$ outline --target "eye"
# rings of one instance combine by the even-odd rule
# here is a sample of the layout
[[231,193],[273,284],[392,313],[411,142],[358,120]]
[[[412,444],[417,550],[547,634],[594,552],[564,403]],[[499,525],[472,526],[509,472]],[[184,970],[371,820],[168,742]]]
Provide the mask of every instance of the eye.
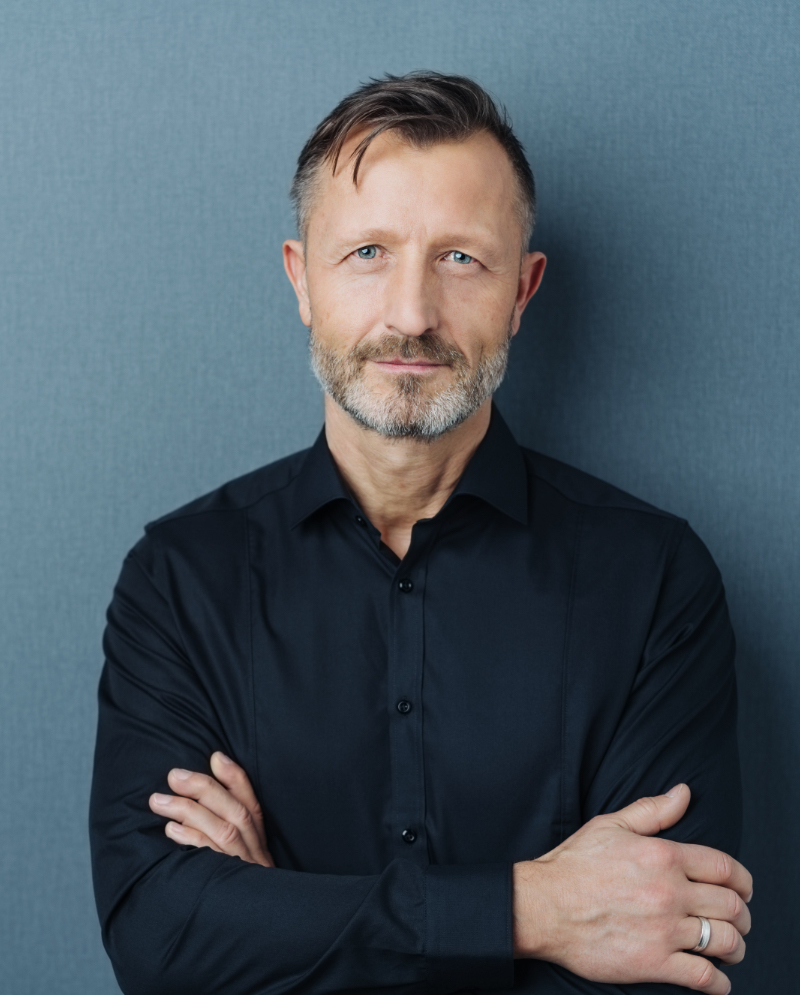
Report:
[[369,245],[357,249],[355,253],[358,258],[367,260],[376,258],[377,252],[377,247],[374,245]]
[[462,264],[468,264],[473,261],[473,257],[465,253],[460,251],[454,250],[450,254],[454,262]]

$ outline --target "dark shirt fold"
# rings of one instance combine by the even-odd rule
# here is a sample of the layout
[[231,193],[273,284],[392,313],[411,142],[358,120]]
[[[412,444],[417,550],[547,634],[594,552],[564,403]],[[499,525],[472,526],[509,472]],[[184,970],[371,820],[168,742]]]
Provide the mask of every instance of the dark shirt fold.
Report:
[[[418,522],[402,563],[386,548],[339,478],[322,432],[312,448],[262,468],[151,524],[126,559],[109,608],[90,819],[95,888],[104,941],[125,995],[275,995],[279,993],[512,991],[537,993],[677,993],[671,985],[614,986],[587,982],[550,964],[512,959],[511,865],[546,853],[593,816],[686,781],[694,793],[688,813],[666,836],[737,852],[741,820],[732,635],[720,576],[705,546],[684,522],[570,467],[518,446],[495,407],[488,432],[446,505],[434,518]],[[147,802],[152,791],[170,792],[165,775],[174,766],[207,771],[210,754],[220,748],[245,768],[262,804],[275,870],[171,842]]]

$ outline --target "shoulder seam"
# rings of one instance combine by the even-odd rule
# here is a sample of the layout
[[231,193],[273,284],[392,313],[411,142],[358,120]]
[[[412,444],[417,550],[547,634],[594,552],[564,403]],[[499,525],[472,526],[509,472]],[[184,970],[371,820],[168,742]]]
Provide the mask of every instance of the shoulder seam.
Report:
[[144,529],[147,533],[163,523],[181,520],[208,514],[226,514],[245,513],[260,501],[269,496],[278,493],[291,485],[300,473],[300,466],[289,479],[283,483],[259,494],[256,498],[249,502],[232,508],[211,508],[182,512],[172,512],[145,524]]
[[[531,468],[535,481],[551,488],[559,494],[566,500],[577,506],[589,508],[627,511],[645,514],[660,518],[687,523],[682,517],[647,504],[631,495],[631,501],[645,506],[639,507],[627,506],[622,503],[616,503],[600,504],[581,499],[567,493],[562,487],[538,473],[533,464]],[[614,485],[595,477],[590,474],[584,474],[603,485],[616,491],[621,490]],[[583,474],[585,471],[577,471]]]

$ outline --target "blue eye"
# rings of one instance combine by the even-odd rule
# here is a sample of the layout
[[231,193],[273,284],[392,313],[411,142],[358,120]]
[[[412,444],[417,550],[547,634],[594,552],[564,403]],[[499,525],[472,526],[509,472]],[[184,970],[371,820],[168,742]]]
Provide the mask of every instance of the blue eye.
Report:
[[370,245],[359,248],[356,252],[357,257],[363,259],[374,259],[377,253],[377,249],[375,245]]
[[458,251],[454,250],[451,254],[454,261],[458,263],[464,264],[468,264],[472,262],[473,258],[465,253]]

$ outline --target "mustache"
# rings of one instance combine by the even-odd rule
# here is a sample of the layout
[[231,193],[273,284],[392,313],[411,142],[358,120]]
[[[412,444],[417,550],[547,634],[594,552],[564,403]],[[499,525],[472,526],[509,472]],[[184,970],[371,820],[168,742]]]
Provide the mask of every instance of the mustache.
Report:
[[427,333],[418,337],[395,335],[386,335],[375,341],[361,343],[352,350],[351,357],[360,363],[368,360],[381,361],[397,358],[408,361],[420,359],[457,368],[466,364],[466,357],[458,348],[445,342],[437,333]]

